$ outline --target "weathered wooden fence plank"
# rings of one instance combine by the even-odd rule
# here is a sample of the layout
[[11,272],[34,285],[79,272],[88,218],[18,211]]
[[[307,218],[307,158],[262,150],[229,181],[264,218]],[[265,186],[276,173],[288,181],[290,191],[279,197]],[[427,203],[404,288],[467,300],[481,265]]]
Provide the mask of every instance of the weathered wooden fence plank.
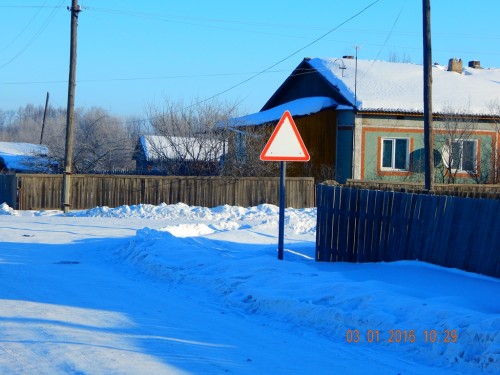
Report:
[[367,220],[368,204],[368,190],[362,190],[359,192],[358,213],[357,217],[358,223],[357,232],[356,236],[357,250],[357,255],[355,261],[360,262],[365,262],[367,258],[366,250],[367,244],[367,226],[368,218]]
[[390,230],[390,224],[392,213],[392,207],[394,196],[394,192],[388,192],[383,195],[384,198],[382,211],[381,230],[380,242],[379,253],[379,257],[385,261],[390,261],[390,255],[387,250],[388,246],[388,241]]
[[[484,239],[483,244],[479,250],[482,251],[481,266],[481,272],[490,275],[496,275],[500,278],[500,251],[497,250],[500,249],[500,214],[499,216],[500,208],[500,200],[496,200],[495,204],[490,205],[489,210],[490,224],[489,228],[485,228]],[[484,250],[488,249],[488,251]]]
[[331,256],[330,254],[331,261],[340,261],[341,259],[339,255],[339,241],[340,223],[342,219],[340,214],[341,200],[341,193],[342,189],[338,186],[333,188],[333,198],[332,210],[333,218],[331,226],[331,231],[330,242]]
[[317,217],[322,219],[318,222],[316,233],[316,242],[317,246],[316,253],[316,259],[323,261],[331,261],[332,253],[330,243],[330,236],[333,232],[333,228],[332,228],[335,215],[333,213],[334,196],[335,190],[333,189],[323,189],[317,193],[317,202],[321,202],[321,205],[318,204]]
[[374,219],[373,230],[373,234],[371,248],[371,258],[379,260],[384,258],[381,255],[381,249],[382,225],[384,201],[384,193],[376,191],[374,208],[373,215]]
[[413,228],[412,223],[412,218],[414,213],[415,207],[415,194],[410,193],[406,193],[404,196],[404,210],[402,228],[403,226],[403,234],[400,240],[400,246],[398,250],[398,255],[399,259],[407,259],[407,254],[409,246],[410,235]]
[[346,261],[347,259],[348,228],[349,216],[349,206],[351,193],[351,189],[347,188],[340,189],[340,209],[339,228],[338,237],[339,235],[337,252],[339,261]]
[[404,194],[397,192],[393,193],[393,199],[388,218],[387,237],[386,241],[385,257],[386,261],[390,261],[401,260],[398,256],[401,236],[402,237],[407,235],[403,231],[403,226],[404,204],[403,202]]
[[357,231],[359,230],[358,225],[358,219],[359,215],[357,214],[358,210],[358,201],[359,197],[357,189],[353,189],[350,194],[348,203],[349,205],[349,209],[347,218],[348,230],[346,234],[347,235],[346,248],[346,261],[351,262],[355,262],[357,257]]
[[364,248],[365,258],[367,262],[371,262],[377,260],[376,255],[373,251],[373,244],[378,233],[375,227],[375,221],[376,217],[375,212],[376,200],[377,192],[369,189],[368,194],[368,199],[366,213],[366,217],[367,221],[366,226],[366,230],[365,243]]
[[475,223],[469,219],[474,218],[474,204],[475,200],[470,198],[455,198],[456,201],[460,209],[454,211],[452,226],[455,235],[450,239],[449,249],[452,253],[450,257],[452,260],[451,267],[462,269],[469,269],[468,261],[469,262],[470,251],[469,245],[473,234],[471,228]]
[[15,175],[0,175],[0,204],[5,202],[11,207],[15,207],[17,199],[17,180]]
[[432,221],[426,224],[428,236],[425,249],[428,252],[424,259],[430,259],[431,262],[438,264],[443,264],[447,258],[447,251],[448,247],[444,246],[440,248],[440,251],[436,251],[436,247],[443,244],[442,237],[443,222],[446,212],[446,203],[447,201],[446,196],[434,196],[433,203],[432,209],[435,211],[428,214],[432,216]]
[[423,240],[422,246],[420,246],[419,259],[432,259],[433,257],[432,251],[435,246],[433,243],[433,230],[436,220],[435,215],[438,202],[438,197],[430,195],[424,198],[422,201],[420,216],[421,221],[424,229],[422,232]]
[[482,199],[477,200],[476,212],[482,213],[477,219],[476,227],[473,233],[472,250],[470,265],[470,271],[475,272],[481,272],[477,270],[486,270],[485,273],[490,274],[495,271],[500,261],[500,253],[495,254],[494,249],[500,248],[500,201],[495,201],[495,203],[491,203],[490,200]]

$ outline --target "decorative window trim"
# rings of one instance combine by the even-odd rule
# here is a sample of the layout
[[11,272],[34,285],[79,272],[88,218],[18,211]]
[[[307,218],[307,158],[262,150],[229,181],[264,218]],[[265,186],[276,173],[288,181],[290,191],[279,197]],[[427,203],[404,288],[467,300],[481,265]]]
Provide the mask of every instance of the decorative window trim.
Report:
[[[410,173],[410,168],[411,162],[410,157],[413,146],[413,139],[409,137],[378,137],[378,151],[377,170],[378,174],[383,175],[406,175]],[[405,164],[403,168],[396,168],[396,154],[398,150],[397,141],[402,141],[400,140],[406,141],[406,149],[404,150],[405,160]],[[384,151],[388,141],[391,143],[390,162],[390,167],[384,165]],[[386,154],[386,161],[387,161],[388,154]]]
[[[452,173],[466,176],[472,173],[474,174],[479,171],[480,149],[480,143],[479,139],[458,139],[448,139],[446,144],[442,147],[442,160],[444,165],[449,169],[450,154],[452,147],[453,143],[460,143],[461,151],[459,151],[459,155],[460,159],[459,164],[457,168],[450,168]],[[464,169],[463,166],[464,162],[463,145],[466,142],[470,142],[474,144],[472,151],[473,160],[473,169]]]

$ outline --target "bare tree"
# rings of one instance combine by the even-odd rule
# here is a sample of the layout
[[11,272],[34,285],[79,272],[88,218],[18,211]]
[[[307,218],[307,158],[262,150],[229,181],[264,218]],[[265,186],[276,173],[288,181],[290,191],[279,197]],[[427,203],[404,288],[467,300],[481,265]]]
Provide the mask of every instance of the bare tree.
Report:
[[[77,109],[75,115],[75,125],[73,155],[73,164],[72,168],[75,173],[104,172],[123,169],[132,169],[133,140],[129,136],[129,132],[120,119],[112,116],[106,111],[100,108],[92,108],[87,110]],[[60,166],[64,164],[65,129],[65,116],[61,116],[48,125],[45,139],[52,158],[58,161]]]
[[400,56],[398,52],[394,51],[392,51],[389,55],[389,62],[404,63],[412,63],[411,56],[406,54],[406,52],[405,52]]
[[477,118],[465,114],[469,111],[458,111],[451,108],[446,108],[442,120],[435,125],[436,131],[434,136],[435,140],[435,147],[441,154],[442,158],[441,162],[436,169],[442,182],[450,184],[456,183],[461,175],[466,174],[478,182],[482,179],[479,173],[480,169],[479,167],[480,160],[477,160],[477,154],[478,140],[474,138],[473,134],[477,127]]
[[220,124],[226,123],[230,117],[234,117],[237,105],[215,101],[195,101],[187,106],[182,102],[172,102],[167,100],[161,109],[151,106],[147,114],[150,119],[150,136],[146,139],[152,155],[148,156],[155,161],[155,168],[162,173],[172,175],[220,175],[224,173],[226,158],[228,151],[228,134]]
[[[134,143],[137,137],[143,122],[131,119],[126,125],[123,120],[113,116],[103,109],[97,108],[84,109],[80,108],[76,110],[75,119],[73,170],[76,173],[101,172],[124,169],[129,170],[133,168],[132,156]],[[44,107],[29,104],[14,111],[0,112],[0,140],[14,142],[39,143],[43,117]],[[49,106],[47,116],[43,142],[49,149],[49,158],[63,166],[65,141],[65,128],[66,118],[64,109]]]
[[499,149],[500,141],[500,101],[496,100],[488,103],[488,108],[490,115],[493,128],[495,132],[495,137],[491,151],[491,154],[490,154],[493,165],[493,174],[491,179],[493,183],[500,183],[500,147]]
[[100,108],[92,108],[88,110],[78,114],[78,124],[75,135],[75,142],[73,160],[74,166],[77,173],[86,173],[94,171],[109,171],[115,169],[130,169],[132,165],[132,160],[133,144],[124,125],[121,120],[112,116],[106,111]]

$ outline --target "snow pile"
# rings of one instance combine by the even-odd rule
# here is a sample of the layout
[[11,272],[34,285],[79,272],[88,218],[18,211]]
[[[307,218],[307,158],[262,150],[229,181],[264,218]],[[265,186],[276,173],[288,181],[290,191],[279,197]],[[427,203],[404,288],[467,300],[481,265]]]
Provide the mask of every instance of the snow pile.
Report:
[[17,215],[17,212],[13,209],[7,204],[6,203],[2,203],[0,206],[0,215]]
[[[157,206],[146,204],[134,205],[130,206],[126,205],[115,208],[110,208],[105,206],[71,213],[67,216],[84,217],[129,218],[138,218],[145,219],[187,221],[199,220],[211,223],[210,227],[217,231],[222,230],[233,230],[247,227],[247,222],[252,222],[252,225],[273,226],[278,224],[279,207],[267,204],[246,208],[226,205],[210,208],[195,206],[189,206],[183,203],[168,205],[164,203]],[[316,221],[316,208],[296,209],[289,208],[285,210],[285,220],[288,226],[298,233],[315,233]]]

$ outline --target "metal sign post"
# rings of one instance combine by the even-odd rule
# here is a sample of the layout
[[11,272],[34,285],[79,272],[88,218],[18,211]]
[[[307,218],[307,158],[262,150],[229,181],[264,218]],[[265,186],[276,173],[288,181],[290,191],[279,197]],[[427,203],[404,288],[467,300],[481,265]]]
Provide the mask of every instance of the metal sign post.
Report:
[[283,261],[284,255],[284,229],[285,213],[286,191],[285,187],[286,173],[286,162],[281,160],[280,165],[280,191],[279,198],[280,203],[279,212],[279,226],[278,249],[278,259]]
[[286,186],[286,161],[309,161],[310,157],[308,152],[289,111],[285,111],[262,152],[259,158],[263,161],[280,161],[280,166],[279,211],[278,257],[279,260],[283,260],[284,254],[284,229],[285,215],[286,193],[285,184]]

